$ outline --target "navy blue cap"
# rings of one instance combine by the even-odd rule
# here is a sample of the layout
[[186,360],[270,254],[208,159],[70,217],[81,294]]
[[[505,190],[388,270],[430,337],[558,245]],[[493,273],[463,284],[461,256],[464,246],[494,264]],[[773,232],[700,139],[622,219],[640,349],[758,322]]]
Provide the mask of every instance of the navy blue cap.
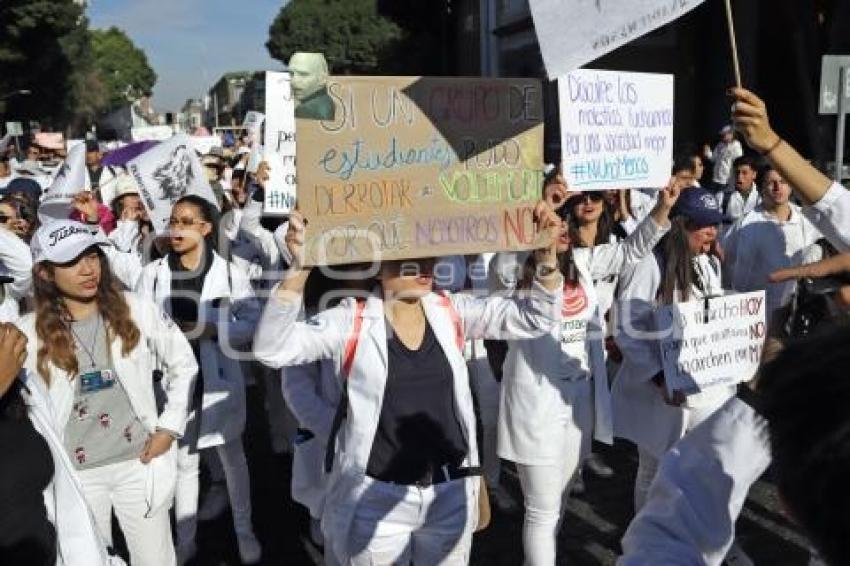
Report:
[[41,186],[35,180],[23,177],[19,177],[10,181],[8,185],[3,189],[2,194],[6,194],[14,192],[21,192],[27,194],[37,202],[40,199],[42,192]]
[[682,191],[671,213],[671,217],[682,216],[699,227],[703,227],[720,224],[723,220],[720,204],[715,196],[704,188],[696,187],[690,187]]

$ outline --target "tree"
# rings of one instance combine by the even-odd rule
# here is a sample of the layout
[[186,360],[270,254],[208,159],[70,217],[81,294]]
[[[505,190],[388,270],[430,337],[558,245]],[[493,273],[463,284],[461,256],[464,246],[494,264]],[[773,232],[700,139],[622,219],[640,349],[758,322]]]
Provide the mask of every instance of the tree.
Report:
[[68,52],[69,44],[68,39],[85,30],[86,23],[82,7],[71,0],[3,0],[0,5],[0,96],[22,89],[32,91],[30,96],[16,96],[0,102],[0,113],[11,119],[37,119],[46,127],[60,127],[67,123],[75,105],[73,83],[74,62]]
[[293,0],[282,9],[270,27],[268,40],[265,45],[272,57],[286,63],[295,51],[323,52],[333,73],[371,74],[381,74],[386,54],[391,51],[401,37],[401,29],[393,22],[378,14],[375,0]]
[[125,104],[130,100],[134,100],[150,94],[157,79],[156,74],[149,64],[145,53],[137,47],[123,31],[115,27],[104,30],[91,30],[91,50],[95,68],[101,81],[106,88],[109,107],[117,107]]

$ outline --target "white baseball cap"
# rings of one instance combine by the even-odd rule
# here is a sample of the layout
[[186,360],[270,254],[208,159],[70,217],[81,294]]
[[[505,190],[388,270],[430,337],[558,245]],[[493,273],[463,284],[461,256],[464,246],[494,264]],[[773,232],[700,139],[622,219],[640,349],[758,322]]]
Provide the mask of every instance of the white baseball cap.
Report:
[[31,247],[35,263],[46,261],[57,264],[62,264],[70,262],[78,257],[85,251],[94,246],[100,245],[104,242],[97,239],[91,226],[76,221],[66,220],[55,220],[39,228],[34,235],[31,242]]

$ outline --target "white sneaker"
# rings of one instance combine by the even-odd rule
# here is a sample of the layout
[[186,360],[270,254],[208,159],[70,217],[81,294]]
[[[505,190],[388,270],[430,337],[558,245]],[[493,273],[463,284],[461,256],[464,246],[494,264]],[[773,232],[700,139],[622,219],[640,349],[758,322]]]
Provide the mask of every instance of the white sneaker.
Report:
[[754,566],[754,562],[752,560],[741,547],[736,539],[728,551],[724,561],[729,566]]
[[259,563],[262,556],[262,548],[254,533],[250,532],[237,532],[236,535],[240,559],[243,564],[249,565]]
[[515,498],[506,490],[498,485],[493,486],[488,486],[489,494],[491,503],[501,512],[507,514],[516,513],[519,509],[519,505]]
[[197,553],[197,547],[194,541],[189,542],[181,545],[177,545],[175,549],[178,566],[184,566],[189,562],[194,559]]
[[208,521],[218,518],[229,506],[229,497],[226,489],[225,484],[213,483],[206,496],[203,500],[198,510],[197,517],[198,521]]

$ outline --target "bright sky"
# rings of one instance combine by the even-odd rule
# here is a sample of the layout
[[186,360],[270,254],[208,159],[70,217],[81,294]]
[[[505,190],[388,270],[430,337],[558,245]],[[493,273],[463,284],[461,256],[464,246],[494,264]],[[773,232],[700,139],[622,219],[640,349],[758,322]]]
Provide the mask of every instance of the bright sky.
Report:
[[248,70],[280,70],[281,64],[270,57],[264,44],[268,38],[268,28],[281,8],[289,0],[90,0],[88,12],[92,27],[99,28],[117,27],[125,31],[135,44],[144,50],[158,78],[154,91],[154,106],[159,111],[178,111],[188,98],[201,98],[224,72]]

